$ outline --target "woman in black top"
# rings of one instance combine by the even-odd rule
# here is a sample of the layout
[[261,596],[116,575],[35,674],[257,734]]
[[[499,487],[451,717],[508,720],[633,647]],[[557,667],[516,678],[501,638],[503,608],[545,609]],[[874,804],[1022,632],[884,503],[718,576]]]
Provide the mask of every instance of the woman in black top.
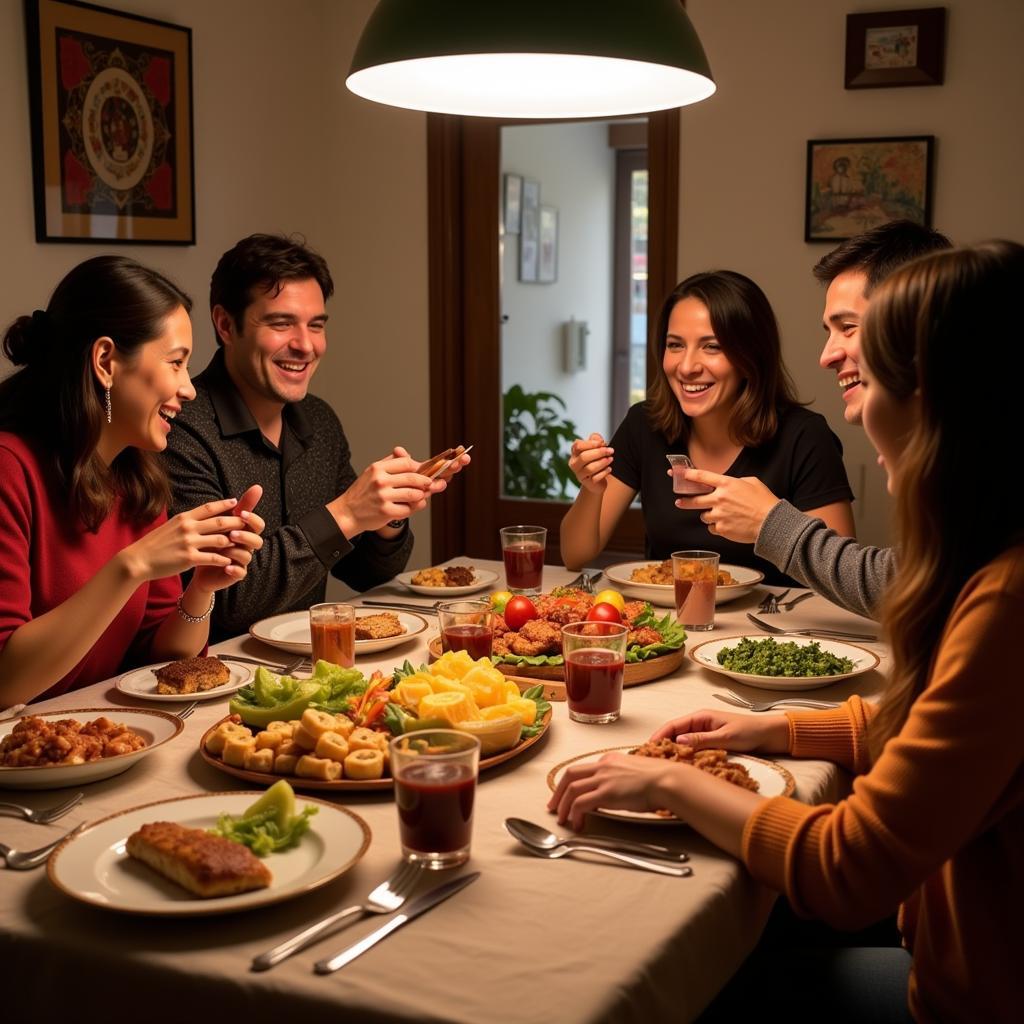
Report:
[[639,492],[644,510],[647,558],[662,559],[679,549],[700,548],[720,552],[722,562],[750,566],[765,572],[768,583],[788,581],[775,567],[754,556],[752,548],[712,535],[696,513],[675,508],[667,453],[687,453],[697,467],[733,476],[756,476],[779,495],[843,535],[854,536],[850,490],[842,460],[842,447],[822,416],[800,407],[782,360],[777,323],[766,296],[751,279],[729,270],[696,274],[679,284],[662,307],[654,340],[663,371],[653,382],[646,402],[633,406],[609,444],[598,434],[574,442],[569,463],[582,490],[561,523],[561,551],[566,567],[578,569],[603,550],[619,519]]

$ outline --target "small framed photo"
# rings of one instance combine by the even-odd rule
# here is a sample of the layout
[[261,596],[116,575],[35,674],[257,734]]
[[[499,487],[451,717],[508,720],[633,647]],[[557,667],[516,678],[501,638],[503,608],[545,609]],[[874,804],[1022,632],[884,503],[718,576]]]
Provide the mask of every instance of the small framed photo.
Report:
[[838,242],[893,220],[905,219],[931,227],[932,205],[932,173],[934,136],[815,140],[808,141],[805,219],[805,242]]
[[557,279],[558,225],[558,212],[556,208],[548,206],[540,206],[539,228],[538,281],[542,283],[554,283]]
[[538,278],[540,193],[540,183],[534,180],[524,178],[522,194],[522,212],[521,216],[519,280],[527,283],[536,282]]
[[847,15],[845,88],[852,89],[931,85],[942,85],[944,77],[946,9],[942,7]]
[[523,179],[521,175],[506,173],[504,177],[503,208],[503,222],[505,234],[514,235],[520,234],[522,205]]
[[192,108],[192,29],[72,0],[25,0],[36,226],[37,242],[56,242],[158,244],[195,244]]

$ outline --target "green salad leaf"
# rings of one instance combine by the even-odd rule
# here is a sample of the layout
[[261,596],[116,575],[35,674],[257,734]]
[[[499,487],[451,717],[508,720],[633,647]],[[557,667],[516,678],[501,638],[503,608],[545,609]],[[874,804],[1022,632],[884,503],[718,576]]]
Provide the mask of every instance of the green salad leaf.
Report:
[[291,721],[300,718],[304,710],[310,706],[334,713],[346,711],[352,697],[361,695],[366,689],[367,681],[359,670],[342,668],[319,660],[310,679],[302,679],[285,675],[279,676],[262,666],[257,668],[253,683],[241,688],[230,701],[229,709],[232,714],[238,714],[247,725],[264,726],[275,720]]
[[629,663],[644,661],[680,649],[684,644],[686,637],[685,629],[676,621],[672,611],[659,619],[656,615],[651,605],[647,604],[644,610],[634,622],[634,628],[638,628],[648,626],[658,631],[662,637],[661,642],[639,647],[631,647],[627,649],[625,661]]
[[298,843],[300,839],[310,828],[310,817],[318,812],[316,805],[308,805],[298,814],[290,818],[284,828],[277,822],[275,809],[271,808],[247,817],[235,817],[226,813],[219,815],[216,827],[210,831],[225,838],[248,846],[257,856],[264,857],[271,853],[290,848]]

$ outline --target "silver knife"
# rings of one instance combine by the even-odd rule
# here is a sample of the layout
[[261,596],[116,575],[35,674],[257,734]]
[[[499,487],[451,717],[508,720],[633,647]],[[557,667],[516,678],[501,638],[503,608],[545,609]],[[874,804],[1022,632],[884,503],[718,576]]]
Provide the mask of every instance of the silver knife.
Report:
[[329,974],[350,963],[387,936],[418,916],[442,902],[479,878],[481,872],[471,872],[438,886],[413,900],[404,911],[397,914],[391,920],[362,939],[330,958],[317,961],[314,966],[315,974]]
[[437,610],[436,605],[441,602],[434,602],[430,604],[419,605],[397,601],[377,600],[367,599],[362,601],[358,607],[372,607],[389,608],[429,614],[436,614]]

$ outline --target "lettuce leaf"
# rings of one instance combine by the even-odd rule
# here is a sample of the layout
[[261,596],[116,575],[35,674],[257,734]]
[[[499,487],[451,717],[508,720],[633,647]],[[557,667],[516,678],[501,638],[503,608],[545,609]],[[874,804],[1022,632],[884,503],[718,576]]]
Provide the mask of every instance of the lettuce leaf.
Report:
[[236,818],[226,813],[219,815],[216,827],[211,832],[249,847],[257,856],[264,857],[271,853],[290,848],[298,843],[300,839],[310,828],[310,817],[318,812],[316,805],[307,805],[301,813],[290,818],[283,830],[274,819],[277,813],[274,808],[246,817]]

